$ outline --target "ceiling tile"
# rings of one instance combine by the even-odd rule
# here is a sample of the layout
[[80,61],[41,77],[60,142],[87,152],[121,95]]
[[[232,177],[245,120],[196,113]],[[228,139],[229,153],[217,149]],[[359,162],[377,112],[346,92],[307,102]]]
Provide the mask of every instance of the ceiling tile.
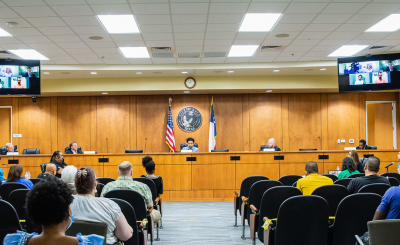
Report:
[[142,47],[146,46],[144,42],[145,41],[140,40],[139,42],[138,40],[134,41],[130,40],[132,41],[115,41],[115,44],[119,47]]
[[67,54],[63,49],[57,48],[59,49],[36,49],[38,52],[46,56],[47,55],[58,55]]
[[86,43],[89,47],[98,48],[104,47],[105,48],[109,48],[116,47],[115,43],[113,42],[109,42],[103,41],[105,42],[86,42]]
[[65,43],[57,43],[58,45],[59,46],[64,49],[68,49],[68,48],[72,49],[87,48],[88,46],[83,42],[67,42]]
[[205,39],[224,39],[233,40],[235,37],[237,33],[235,32],[207,32],[206,35]]
[[92,54],[93,52],[92,50],[86,47],[87,48],[65,48],[64,50],[70,54]]
[[366,6],[366,3],[330,3],[323,11],[323,13],[332,13],[334,14],[339,13],[343,14],[347,13],[352,14],[356,13],[360,10],[365,6]]
[[370,3],[361,10],[358,12],[361,14],[384,14],[388,15],[393,13],[400,8],[400,3],[396,2],[398,3]]
[[248,61],[252,58],[250,57],[227,57],[225,63],[245,63],[250,62]]
[[303,56],[308,57],[306,56],[311,57],[325,57],[330,54],[330,52],[324,51],[311,51],[307,53]]
[[373,39],[365,40],[359,39],[355,39],[353,40],[352,40],[345,44],[348,45],[372,45],[379,40],[371,40]]
[[130,64],[152,64],[152,60],[149,58],[129,58],[127,59],[126,59],[129,63]]
[[286,39],[282,40],[278,39],[265,39],[261,44],[261,45],[266,46],[284,46],[288,45],[293,41],[290,39]]
[[52,35],[48,36],[52,41],[57,42],[79,42],[82,40],[76,35],[59,35],[51,36]]
[[178,14],[174,14],[173,16],[172,14],[172,22],[175,24],[197,24],[206,23],[207,21],[207,15],[205,14],[189,14],[191,15],[182,14],[176,15]]
[[[71,5],[82,4],[86,4],[85,0],[69,0],[67,1],[63,0],[43,0],[49,5]],[[95,0],[98,1],[100,0]]]
[[328,36],[331,32],[322,32],[324,31],[316,32],[311,32],[303,31],[295,38],[298,39],[314,39],[314,38],[318,39],[322,39]]
[[[0,27],[4,29],[4,30],[17,28],[32,27],[34,27],[31,24],[24,19],[22,18],[7,18],[5,19],[0,19]],[[11,27],[6,24],[8,22],[15,22],[18,24],[15,26]]]
[[101,26],[72,26],[71,29],[77,34],[87,34],[102,35],[107,34],[107,33],[103,27]]
[[209,14],[208,17],[208,23],[212,23],[216,24],[221,23],[221,24],[226,23],[236,23],[240,24],[242,21],[244,17],[244,14]]
[[53,42],[50,39],[45,36],[41,35],[37,35],[39,36],[22,36],[18,37],[18,39],[25,43],[31,44],[32,43],[46,43]]
[[347,40],[352,39],[359,35],[361,33],[359,32],[350,32],[334,31],[336,32],[332,32],[328,37],[327,35],[326,39],[343,39]]
[[395,46],[400,45],[400,40],[381,40],[375,43],[374,44],[374,45],[385,46]]
[[[6,7],[2,7],[1,9],[0,7],[0,14],[1,18],[19,18],[20,16],[14,11],[10,8]],[[27,16],[23,15],[25,16],[23,17],[29,17]]]
[[226,13],[244,13],[246,12],[249,5],[248,3],[212,3],[211,2],[209,14]]
[[236,39],[233,43],[233,45],[260,45],[262,41],[262,40],[259,39],[257,40],[243,39],[245,40]]
[[140,25],[139,28],[142,33],[156,32],[160,33],[161,32],[172,32],[172,26],[170,25]]
[[328,46],[324,46],[318,45],[314,47],[310,50],[313,52],[326,52],[331,53],[339,48],[341,45]]
[[284,24],[299,23],[311,23],[311,21],[319,14],[289,14],[285,13],[285,15],[284,13],[279,21],[280,24]]
[[297,40],[292,40],[294,41],[290,44],[293,45],[314,45],[318,44],[321,40],[320,39],[308,40],[303,40],[295,39]]
[[99,40],[94,40],[88,39],[93,36],[91,35],[79,35],[80,39],[82,39],[82,41],[87,42],[113,42],[114,40],[108,35],[102,35],[103,39]]
[[204,42],[204,46],[219,46],[232,45],[233,41],[234,40],[205,40]]
[[313,31],[317,32],[319,31],[324,32],[329,31],[333,31],[339,27],[341,25],[339,24],[310,24],[303,30],[306,31]]
[[127,60],[125,59],[111,59],[105,58],[103,59],[102,59],[105,64],[129,64]]
[[225,57],[209,57],[205,58],[202,58],[201,63],[224,63],[226,59]]
[[57,64],[79,64],[79,62],[73,59],[69,59],[65,60],[51,60]]
[[372,25],[387,17],[387,15],[368,14],[355,14],[355,15],[346,21],[346,23],[351,24],[363,24],[370,23],[372,27]]
[[199,63],[201,62],[201,58],[177,58],[177,62],[180,63]]
[[249,62],[271,62],[277,57],[275,56],[269,57],[267,56],[255,56],[251,58]]
[[10,44],[0,44],[1,47],[6,50],[15,49],[31,49],[31,47],[25,44],[14,44],[8,43]]
[[[176,52],[183,53],[201,52],[202,52],[202,43],[200,45],[196,46],[191,46],[190,43],[186,44],[182,42],[183,43],[177,42],[179,43],[175,42],[176,45],[175,50],[176,48]],[[179,46],[182,44],[184,46]],[[191,41],[193,41],[192,39]],[[202,42],[202,40],[200,41]]]
[[62,17],[63,20],[70,26],[90,26],[95,25],[93,26],[98,26],[100,23],[96,16],[76,16],[72,17]]
[[[295,38],[297,37],[295,36],[298,36],[300,32],[283,32],[273,31],[268,34],[266,39],[270,39],[283,40],[291,40]],[[287,34],[290,36],[282,38],[278,37],[275,36],[280,34]]]
[[308,56],[304,56],[300,58],[299,57],[298,61],[315,61],[320,60],[324,57],[322,56],[314,56],[306,57]]
[[256,52],[254,56],[257,57],[274,57],[278,56],[281,52],[281,50],[275,49],[271,49],[269,50],[265,50],[262,52]]
[[13,37],[0,37],[0,44],[1,44],[13,43],[18,44],[22,42],[17,39]]
[[204,39],[205,34],[204,32],[201,32],[197,33],[174,33],[174,39],[177,40],[187,40]]
[[299,46],[291,45],[289,46],[288,46],[283,50],[286,51],[308,51],[315,46],[309,45]]
[[242,32],[237,34],[236,39],[250,39],[254,40],[258,39],[262,40],[266,37],[268,33],[254,33],[246,32]]
[[39,35],[43,35],[35,28],[14,28],[12,29],[8,29],[7,32],[8,32],[14,36],[26,36]]
[[103,64],[104,62],[99,58],[95,59],[78,59],[78,62],[82,64]]
[[46,35],[71,35],[76,34],[68,27],[42,27],[38,28],[40,32],[41,32]]
[[148,41],[145,41],[146,46],[149,47],[169,47],[174,46],[174,44],[173,40],[152,40]]
[[[120,56],[119,52],[118,48],[105,48],[101,47],[103,48],[92,48],[93,52],[97,53],[98,54],[119,54]],[[121,56],[123,59],[124,57]]]
[[308,14],[319,13],[327,6],[327,3],[291,3],[286,10],[285,13],[292,13],[297,14],[304,13]]
[[386,37],[391,34],[390,33],[384,32],[373,33],[371,32],[363,32],[365,33],[361,33],[358,37],[357,35],[356,39],[381,39]]
[[291,61],[296,61],[300,58],[298,57],[291,57],[287,56],[279,57],[279,56],[275,58],[274,61],[274,62],[278,62]]
[[28,0],[30,1],[24,0],[3,0],[4,3],[11,7],[22,6],[31,6],[46,5],[46,3],[42,0]]
[[152,59],[154,64],[166,64],[177,63],[176,58],[154,58]]
[[92,5],[90,6],[96,15],[132,15],[132,11],[130,10],[130,6],[127,4],[111,4],[109,5]]
[[57,17],[45,17],[41,18],[26,18],[26,20],[30,22],[33,26],[38,27],[44,27],[63,26],[67,26],[63,20],[61,18]]
[[110,34],[114,41],[141,41],[143,40],[141,34]]
[[50,7],[46,6],[36,6],[32,7],[13,7],[12,9],[20,15],[24,17],[24,18],[29,17],[46,17],[57,16],[57,15]]
[[204,46],[203,51],[206,52],[228,52],[230,50],[231,46],[230,45],[227,45],[223,46]]
[[312,22],[312,23],[319,24],[326,24],[339,23],[343,23],[351,17],[354,15],[352,14],[319,14]]
[[[165,4],[161,3],[161,4],[156,3],[158,4],[131,4],[131,7],[134,14],[137,15],[149,14],[151,15],[166,14],[170,14],[169,8],[169,4]],[[156,23],[159,24],[161,23]]]
[[325,39],[318,43],[318,45],[329,45],[327,46],[332,45],[332,46],[335,45],[343,45],[347,43],[347,42],[351,40],[347,39],[339,39],[333,40],[329,39]]
[[171,3],[171,13],[174,14],[207,14],[208,12],[209,4],[207,3]]
[[44,55],[51,60],[69,59],[73,59],[70,55],[66,54],[46,54],[46,55],[42,53]]
[[[211,0],[211,2],[226,2],[230,3],[235,2],[251,2],[251,0]],[[187,0],[178,0],[181,1],[189,1]],[[205,1],[209,2],[207,0],[203,0],[201,1]],[[177,0],[173,0],[171,1],[175,1]],[[262,0],[265,1],[267,0]],[[255,2],[257,1],[252,1]],[[277,0],[273,0],[275,1]]]
[[99,57],[95,54],[73,54],[72,57],[78,60],[83,59],[98,59]]
[[344,24],[340,26],[336,31],[348,31],[363,32],[369,28],[370,26],[371,28],[371,24]]
[[400,39],[400,32],[399,31],[394,33],[393,33],[387,36],[385,39]]
[[201,51],[203,44],[204,40],[202,39],[200,40],[175,40],[175,45],[178,46],[198,46],[200,49]]
[[302,56],[307,52],[305,51],[287,51],[285,50],[281,52],[279,56],[282,57],[287,57],[285,56],[292,57],[298,57],[298,58]]
[[55,63],[49,60],[41,60],[40,63],[42,65],[50,65],[55,64]]
[[[122,3],[126,3],[127,1],[125,0],[86,0],[88,4],[92,4],[90,5],[97,4],[112,4],[116,3],[117,4]],[[129,1],[127,2],[133,3],[135,3],[136,2],[132,0]],[[146,3],[149,1],[145,0],[142,0],[142,2]],[[153,2],[159,1],[158,2],[161,0],[152,0],[152,2]],[[135,1],[137,2],[139,2],[140,1]]]
[[168,15],[164,15],[158,14],[160,15],[135,15],[135,18],[139,25],[146,24],[161,24],[159,23],[166,24],[171,24],[171,18],[169,14]]
[[173,36],[172,33],[142,33],[143,38],[147,41],[148,40],[173,40]]
[[279,2],[275,3],[251,3],[248,10],[245,12],[250,13],[283,13],[285,9],[288,5],[290,3],[284,3]]
[[278,31],[282,32],[291,31],[301,31],[308,25],[306,24],[282,24],[278,23],[273,29],[273,31]]
[[181,24],[183,25],[173,25],[174,32],[176,33],[180,33],[197,32],[204,32],[205,30],[206,24],[191,24],[185,25]]
[[60,16],[77,16],[90,15],[94,15],[93,11],[92,11],[88,5],[68,5],[66,6],[54,6],[52,7],[55,12]]

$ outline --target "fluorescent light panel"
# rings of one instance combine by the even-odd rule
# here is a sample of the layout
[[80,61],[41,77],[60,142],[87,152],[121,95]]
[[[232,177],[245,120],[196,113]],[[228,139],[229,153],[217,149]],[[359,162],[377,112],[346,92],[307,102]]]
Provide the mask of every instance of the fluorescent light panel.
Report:
[[121,51],[125,58],[150,58],[150,56],[146,47],[119,47],[120,51]]
[[400,14],[392,14],[390,15],[376,24],[365,31],[366,32],[394,32],[399,29],[400,29]]
[[11,37],[12,35],[6,31],[4,29],[0,28],[0,37]]
[[49,60],[49,59],[35,50],[33,49],[20,49],[16,50],[7,50],[10,52],[18,56],[23,59],[34,60]]
[[247,13],[245,16],[244,20],[243,20],[239,29],[239,32],[268,32],[272,30],[272,29],[275,25],[282,15],[283,14],[277,13]]
[[140,33],[138,26],[133,15],[97,15],[98,18],[105,28],[110,34],[119,34],[136,33]]
[[228,55],[228,57],[251,57],[256,51],[259,46],[257,45],[232,45],[232,46]]
[[343,45],[343,46],[336,50],[332,53],[327,56],[330,57],[336,57],[347,56],[351,56],[359,52],[369,46],[367,45]]

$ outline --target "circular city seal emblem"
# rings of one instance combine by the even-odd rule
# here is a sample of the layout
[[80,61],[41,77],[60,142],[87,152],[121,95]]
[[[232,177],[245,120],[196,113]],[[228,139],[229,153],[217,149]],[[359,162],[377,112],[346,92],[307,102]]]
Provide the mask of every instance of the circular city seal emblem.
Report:
[[199,129],[202,123],[202,117],[200,113],[196,108],[192,107],[184,107],[179,113],[177,117],[177,122],[178,126],[184,131],[189,132],[197,131],[195,130]]

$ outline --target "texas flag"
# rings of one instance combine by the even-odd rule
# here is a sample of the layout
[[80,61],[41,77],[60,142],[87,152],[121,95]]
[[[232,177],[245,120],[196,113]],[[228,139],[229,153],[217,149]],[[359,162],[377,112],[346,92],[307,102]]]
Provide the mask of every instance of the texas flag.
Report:
[[209,136],[209,152],[211,152],[211,150],[216,150],[216,140],[217,134],[216,130],[215,119],[213,107],[213,102],[211,102],[211,114],[210,119]]

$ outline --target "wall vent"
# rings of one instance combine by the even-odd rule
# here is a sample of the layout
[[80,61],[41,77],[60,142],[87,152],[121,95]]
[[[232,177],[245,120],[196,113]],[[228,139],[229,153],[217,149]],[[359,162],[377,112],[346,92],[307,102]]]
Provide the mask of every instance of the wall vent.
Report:
[[1,49],[0,54],[6,54],[10,55],[12,54],[4,50],[2,50]]
[[172,52],[172,48],[170,47],[152,47],[151,50],[151,52],[156,53],[157,51],[157,53],[161,52],[165,53],[166,52]]
[[265,52],[273,50],[279,50],[283,49],[283,46],[262,46],[260,50],[262,51],[260,52]]
[[368,49],[383,49],[388,47],[386,46],[373,46]]

